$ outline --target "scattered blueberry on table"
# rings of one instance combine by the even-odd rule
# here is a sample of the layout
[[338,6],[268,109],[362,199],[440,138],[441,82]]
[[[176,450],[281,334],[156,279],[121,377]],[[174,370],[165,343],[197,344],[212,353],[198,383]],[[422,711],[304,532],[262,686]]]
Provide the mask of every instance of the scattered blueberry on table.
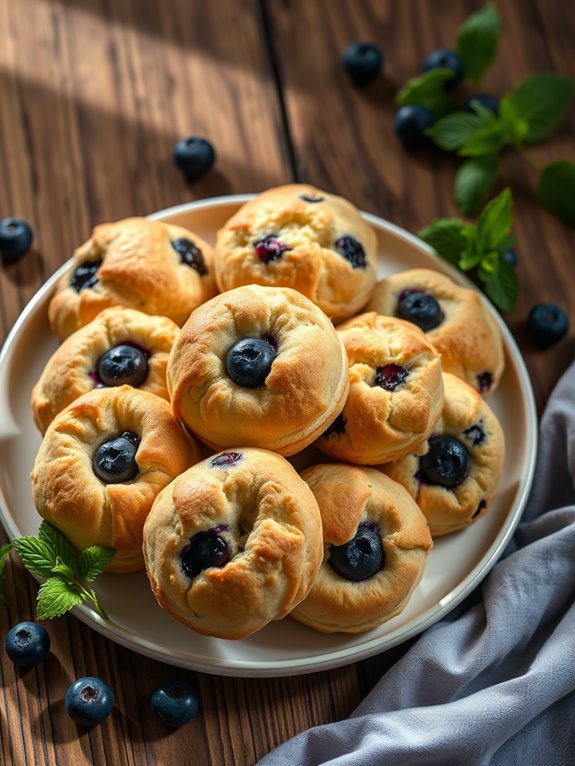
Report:
[[179,170],[181,170],[188,180],[197,180],[205,176],[215,163],[216,157],[215,151],[211,143],[207,139],[197,136],[189,136],[177,142],[174,148],[173,157],[175,163]]
[[566,336],[569,329],[569,320],[564,310],[558,305],[551,303],[539,303],[532,307],[528,315],[527,322],[527,329],[530,339],[537,345],[544,348],[551,346]]
[[439,68],[444,69],[450,69],[453,73],[453,77],[445,82],[445,90],[452,90],[462,78],[464,70],[463,64],[459,55],[455,51],[447,49],[438,49],[429,54],[424,63],[424,71],[428,71]]
[[0,221],[0,253],[5,261],[13,261],[17,260],[28,252],[32,246],[33,238],[33,234],[31,226],[24,220],[16,218],[5,218]]
[[177,728],[191,721],[197,713],[199,705],[199,698],[195,687],[192,683],[182,680],[172,680],[160,684],[153,692],[150,699],[150,706],[153,713],[166,725],[173,728]]
[[111,689],[103,680],[96,677],[87,676],[76,680],[67,689],[65,697],[65,710],[74,722],[81,726],[90,727],[100,724],[109,716],[113,709],[115,702],[114,695]]
[[428,139],[424,131],[433,124],[433,116],[430,110],[417,104],[411,104],[400,107],[395,116],[394,125],[395,131],[405,148],[411,150],[428,143]]
[[15,665],[22,668],[28,668],[37,665],[45,659],[50,650],[50,636],[44,627],[38,623],[30,621],[23,621],[12,627],[6,635],[5,644],[6,653]]
[[360,86],[365,85],[372,81],[380,73],[383,63],[383,56],[379,47],[372,43],[366,42],[354,42],[346,48],[342,60],[343,67],[355,85]]

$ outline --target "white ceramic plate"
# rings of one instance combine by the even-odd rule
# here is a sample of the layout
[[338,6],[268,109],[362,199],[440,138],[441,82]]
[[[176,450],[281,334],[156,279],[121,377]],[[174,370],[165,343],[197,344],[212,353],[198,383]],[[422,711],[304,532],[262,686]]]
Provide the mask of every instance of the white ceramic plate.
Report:
[[[500,318],[496,315],[504,336],[507,364],[501,385],[489,401],[501,421],[507,440],[506,462],[499,494],[487,515],[471,527],[435,542],[422,580],[405,611],[378,628],[360,635],[323,635],[289,618],[272,624],[247,639],[235,642],[201,636],[179,624],[157,606],[144,573],[100,576],[96,582],[98,596],[110,616],[110,623],[102,620],[84,605],[73,610],[77,617],[107,637],[135,651],[173,665],[221,675],[259,677],[289,675],[322,670],[354,662],[393,647],[432,625],[456,606],[476,587],[496,562],[513,533],[521,515],[531,485],[536,451],[537,419],[529,378],[516,344]],[[47,308],[52,289],[64,266],[39,290],[18,319],[0,354],[0,510],[4,527],[10,537],[37,532],[40,520],[32,503],[29,475],[40,440],[30,415],[30,391],[57,345],[47,325]],[[463,278],[438,259],[420,240],[384,220],[365,214],[379,236],[380,276],[408,268],[429,267],[443,271],[461,282]],[[216,231],[250,195],[210,199],[165,210],[150,216],[185,226],[213,243]]]

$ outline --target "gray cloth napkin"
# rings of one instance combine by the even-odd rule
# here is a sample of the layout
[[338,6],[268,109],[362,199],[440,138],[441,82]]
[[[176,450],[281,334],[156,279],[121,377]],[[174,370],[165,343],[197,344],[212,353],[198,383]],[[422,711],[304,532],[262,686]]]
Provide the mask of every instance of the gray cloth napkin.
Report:
[[314,766],[321,763],[336,766],[372,766],[382,764],[418,766],[575,766],[575,363],[556,385],[541,422],[538,461],[530,499],[510,548],[484,581],[471,606],[469,602],[425,632],[397,664],[388,671],[348,719],[309,729],[276,748],[260,761],[259,766]]

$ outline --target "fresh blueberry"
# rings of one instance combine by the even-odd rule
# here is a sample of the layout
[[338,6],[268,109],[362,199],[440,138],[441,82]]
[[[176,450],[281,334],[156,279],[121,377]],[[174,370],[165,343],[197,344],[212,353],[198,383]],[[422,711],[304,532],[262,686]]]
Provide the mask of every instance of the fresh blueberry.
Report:
[[463,444],[452,436],[442,435],[433,437],[429,441],[429,448],[427,453],[420,458],[420,475],[425,482],[448,488],[456,487],[464,481],[469,473],[471,465],[469,454]]
[[204,176],[211,169],[215,162],[216,158],[215,150],[209,141],[204,138],[196,136],[191,136],[180,140],[176,143],[173,154],[174,161],[179,170],[181,170],[188,180],[196,180]]
[[79,293],[81,290],[94,287],[98,281],[97,273],[102,263],[99,259],[94,261],[86,261],[77,266],[70,278],[70,285]]
[[432,330],[442,322],[443,316],[439,303],[432,295],[426,292],[418,290],[407,290],[400,294],[396,312],[398,317],[416,324],[425,332]]
[[464,104],[464,111],[471,113],[476,113],[472,105],[475,103],[488,110],[495,115],[497,115],[499,111],[499,99],[489,94],[475,94],[466,100]]
[[544,348],[552,345],[565,337],[569,329],[569,320],[564,310],[556,304],[550,303],[539,303],[532,307],[528,315],[527,322],[527,330],[532,341],[537,345]]
[[74,722],[81,726],[90,727],[100,724],[109,716],[113,709],[115,702],[113,693],[109,686],[101,679],[89,676],[77,679],[68,687],[65,697],[65,710]]
[[271,261],[280,259],[285,252],[291,249],[282,243],[273,235],[269,235],[264,238],[255,242],[254,247],[255,254],[258,259],[267,264]]
[[43,661],[49,653],[51,643],[49,634],[43,626],[31,621],[25,621],[17,624],[10,629],[5,640],[5,650],[12,662],[20,668],[29,668]]
[[336,573],[345,579],[352,581],[362,581],[371,577],[384,567],[385,557],[380,537],[377,531],[365,525],[360,525],[354,537],[346,543],[340,546],[330,545],[330,551],[329,562]]
[[33,234],[32,229],[28,223],[22,219],[12,218],[0,219],[0,253],[5,260],[10,261],[16,261],[22,256],[30,250],[33,240]]
[[228,352],[226,359],[226,369],[229,376],[237,385],[249,388],[256,388],[262,385],[270,372],[274,360],[277,354],[276,348],[266,338],[246,338],[236,342]]
[[518,261],[517,254],[514,248],[508,248],[502,253],[502,257],[503,261],[514,267],[517,267]]
[[140,441],[139,437],[131,432],[125,432],[120,435],[101,444],[95,452],[93,460],[93,472],[103,483],[123,483],[132,479],[139,473],[139,468],[135,458]]
[[477,388],[480,393],[487,393],[491,388],[493,384],[493,374],[489,371],[484,371],[477,375],[476,374],[477,384]]
[[210,464],[211,467],[224,467],[236,464],[240,460],[242,459],[242,454],[239,452],[223,452],[211,459]]
[[106,386],[117,386],[126,384],[136,387],[140,386],[145,380],[148,374],[148,355],[142,350],[134,346],[126,344],[118,344],[105,352],[97,362],[97,374],[101,382]]
[[404,105],[396,112],[394,123],[395,132],[400,139],[404,147],[409,150],[415,149],[428,143],[428,139],[424,131],[432,126],[433,122],[433,116],[430,110],[424,107],[417,105]]
[[172,240],[171,244],[173,248],[179,255],[181,263],[192,268],[201,275],[207,274],[207,270],[202,251],[192,242],[188,239],[184,238]]
[[424,66],[424,71],[427,71],[440,68],[443,69],[448,69],[452,71],[454,76],[445,82],[445,90],[452,90],[462,78],[463,74],[463,64],[460,57],[455,51],[446,49],[439,49],[432,52],[425,61]]
[[409,373],[404,367],[394,364],[388,364],[377,368],[374,383],[374,385],[379,386],[388,391],[393,391],[407,379]]
[[366,42],[355,42],[347,47],[343,56],[342,63],[345,70],[355,85],[360,86],[365,85],[375,79],[381,70],[383,62],[382,52],[375,44]]
[[348,261],[353,269],[361,268],[364,269],[367,265],[367,261],[364,249],[361,243],[356,239],[349,235],[338,237],[334,244],[335,249]]
[[153,713],[168,727],[177,728],[191,721],[197,713],[199,705],[199,697],[195,687],[191,682],[176,680],[170,680],[159,685],[153,692],[150,699],[150,706]]
[[230,547],[224,538],[219,535],[217,528],[204,532],[200,532],[193,536],[180,553],[180,560],[183,571],[188,577],[192,579],[205,569],[212,567],[220,568],[226,565],[231,557]]

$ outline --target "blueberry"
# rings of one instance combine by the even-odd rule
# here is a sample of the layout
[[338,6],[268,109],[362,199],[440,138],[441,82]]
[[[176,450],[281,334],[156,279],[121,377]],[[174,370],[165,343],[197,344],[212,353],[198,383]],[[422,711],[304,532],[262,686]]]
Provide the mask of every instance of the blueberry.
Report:
[[236,464],[244,456],[239,452],[223,452],[211,459],[210,464],[211,467],[224,467]]
[[191,721],[197,713],[199,705],[199,697],[195,687],[191,682],[176,680],[170,680],[159,685],[153,692],[150,699],[150,706],[153,713],[167,726],[177,728]]
[[448,488],[456,487],[464,481],[469,473],[471,465],[469,454],[463,444],[455,438],[447,435],[443,435],[430,438],[428,452],[420,458],[420,475],[425,482]]
[[378,531],[364,525],[360,525],[354,537],[346,543],[340,546],[330,545],[330,551],[329,562],[336,573],[345,579],[352,581],[358,581],[365,580],[371,577],[383,568],[385,560],[385,556]]
[[406,149],[411,150],[428,143],[428,139],[424,131],[433,124],[433,116],[430,110],[424,107],[417,105],[404,105],[396,112],[394,123],[395,132]]
[[16,261],[22,256],[30,250],[33,240],[33,234],[32,229],[26,221],[15,218],[5,218],[0,221],[0,253],[5,260],[10,261]]
[[256,388],[262,385],[270,372],[274,360],[277,354],[276,348],[266,338],[246,338],[236,342],[228,352],[226,359],[226,369],[229,377],[238,385],[249,388]]
[[139,473],[139,468],[135,458],[140,440],[138,436],[131,432],[125,432],[120,435],[101,444],[95,452],[93,460],[93,470],[95,475],[105,483],[123,483],[132,479]]
[[86,261],[77,266],[70,278],[70,285],[79,293],[81,290],[94,287],[98,281],[97,273],[101,265],[101,260],[97,260],[93,261]]
[[319,203],[323,201],[324,197],[319,195],[317,196],[304,195],[300,195],[300,199],[306,202],[314,204],[315,203]]
[[269,235],[264,238],[255,242],[254,247],[255,254],[258,259],[267,264],[271,261],[280,259],[285,252],[291,249],[282,243],[273,235]]
[[174,148],[173,157],[175,163],[179,170],[181,170],[188,180],[196,180],[204,176],[211,169],[215,162],[216,156],[214,149],[210,142],[201,137],[195,136],[190,136],[177,142]]
[[443,313],[437,300],[430,294],[426,292],[418,290],[407,290],[400,293],[396,312],[398,317],[416,324],[425,332],[435,328],[443,321]]
[[101,382],[106,386],[117,386],[126,384],[136,387],[140,386],[145,380],[148,374],[148,355],[139,348],[126,344],[118,344],[105,352],[97,362],[97,373]]
[[367,264],[366,256],[363,246],[357,239],[349,235],[338,237],[334,244],[335,249],[349,262],[353,269],[362,268],[366,268]]
[[517,254],[514,248],[508,248],[502,253],[502,257],[503,261],[509,264],[514,267],[516,267],[518,263]]
[[366,42],[355,42],[348,46],[345,51],[342,60],[343,67],[355,85],[360,86],[365,85],[375,79],[381,70],[383,62],[382,52],[375,44]]
[[462,78],[463,74],[463,64],[458,54],[454,51],[446,49],[439,49],[432,52],[427,58],[424,63],[424,71],[427,71],[440,68],[443,69],[448,69],[452,71],[454,76],[445,82],[445,90],[452,90]]
[[180,262],[184,265],[191,267],[201,275],[207,274],[207,268],[204,260],[202,251],[192,242],[188,239],[184,238],[172,240],[171,244],[173,248],[178,254],[180,258]]
[[489,94],[475,94],[466,100],[464,104],[464,111],[471,113],[476,113],[472,104],[476,103],[493,113],[495,115],[497,115],[499,111],[499,99]]
[[51,643],[49,634],[43,626],[30,620],[19,623],[11,628],[6,636],[5,643],[6,652],[14,664],[22,668],[29,668],[43,661],[49,653]]
[[389,391],[393,391],[407,379],[409,373],[404,367],[394,364],[388,364],[377,368],[374,383],[374,385],[379,386]]
[[65,710],[75,723],[82,726],[91,727],[101,723],[110,715],[115,703],[113,692],[105,682],[99,678],[87,676],[77,679],[68,687],[65,697]]
[[564,310],[555,304],[551,303],[540,303],[532,307],[528,315],[527,322],[527,330],[532,341],[537,345],[541,347],[548,347],[565,337],[569,329],[569,320]]
[[183,571],[188,577],[193,578],[205,569],[212,567],[220,568],[226,565],[231,557],[231,552],[228,544],[225,539],[218,534],[218,529],[198,533],[191,538],[188,545],[184,547],[180,554],[180,560]]
[[476,376],[477,382],[477,388],[480,393],[484,393],[488,392],[491,388],[493,384],[493,377],[492,373],[488,371],[484,371]]

